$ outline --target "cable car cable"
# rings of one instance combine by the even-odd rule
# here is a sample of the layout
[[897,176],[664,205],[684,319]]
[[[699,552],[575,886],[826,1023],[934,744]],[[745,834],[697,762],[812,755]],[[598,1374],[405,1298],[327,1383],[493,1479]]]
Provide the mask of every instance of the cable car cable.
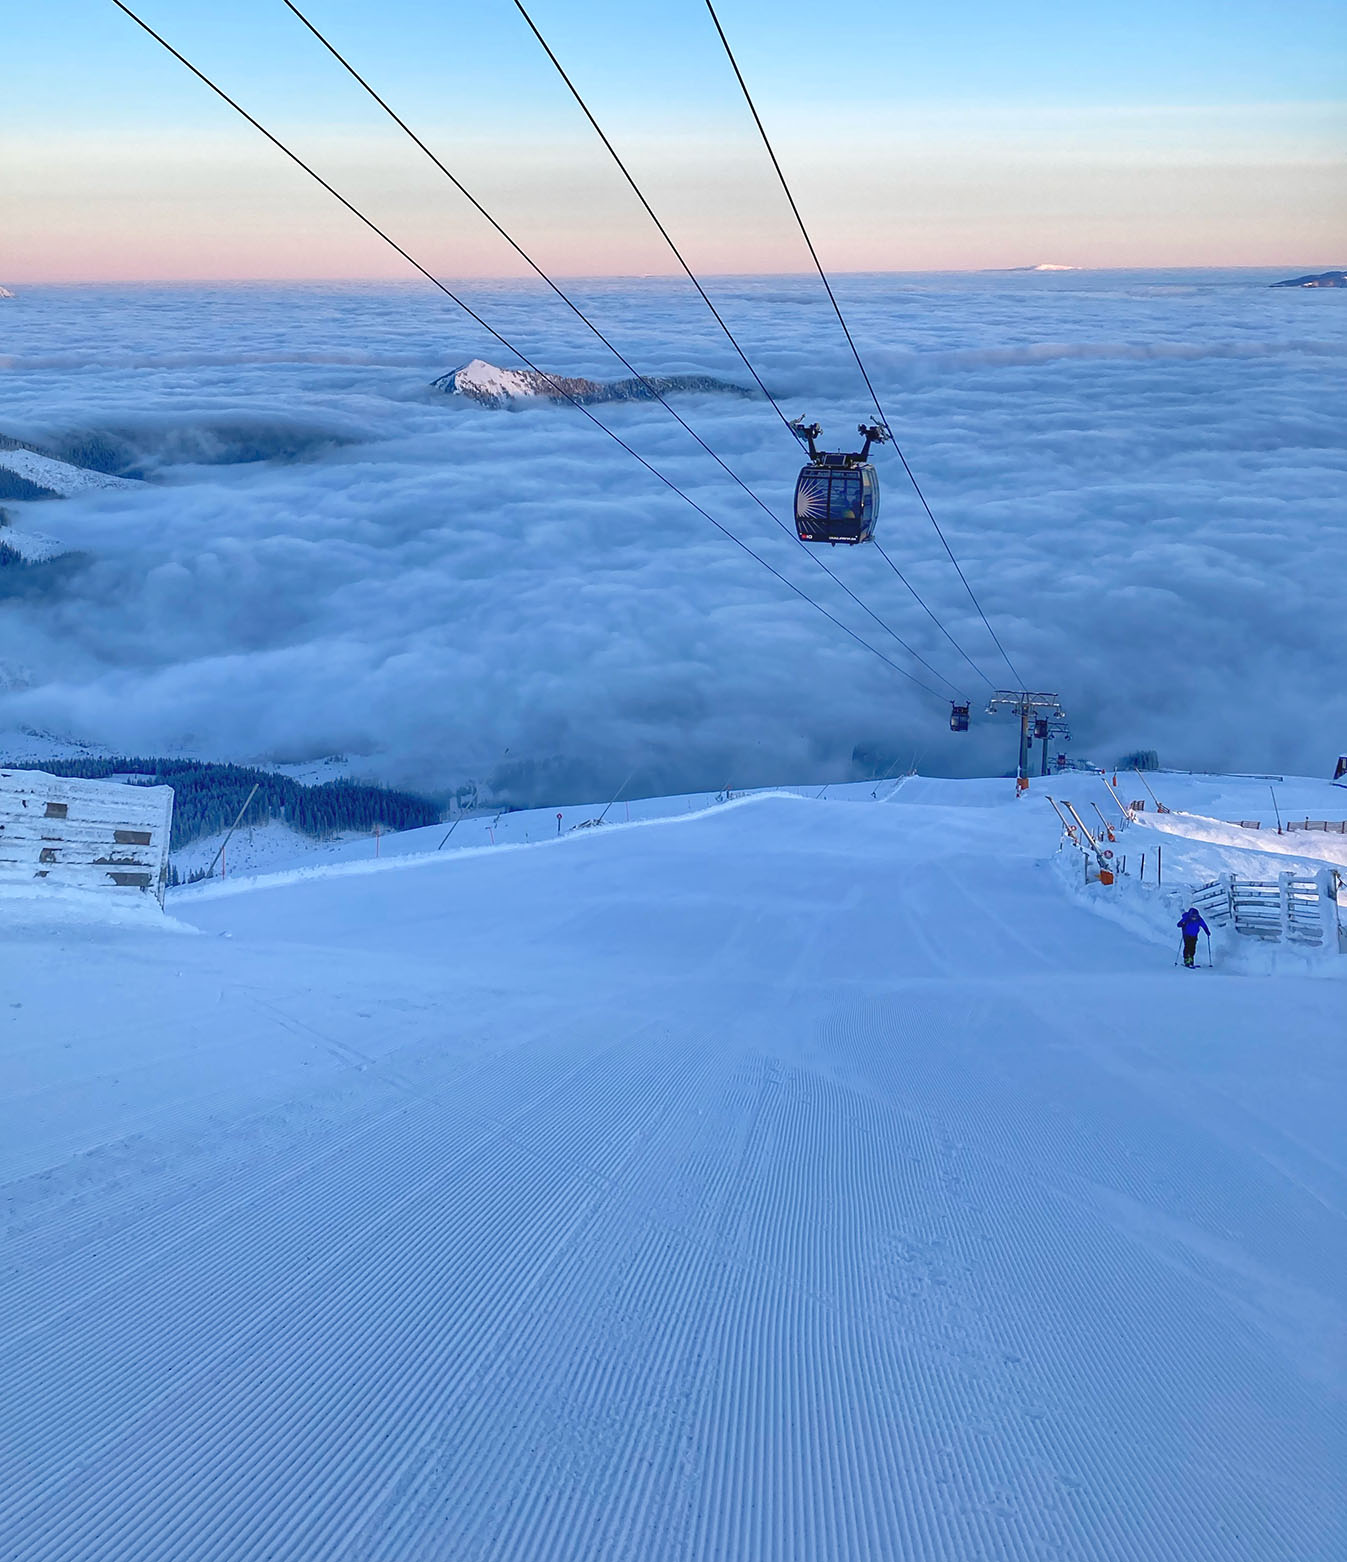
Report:
[[[693,271],[674,240],[656,213],[618,152],[600,125],[577,88],[520,0],[514,0],[514,4],[561,78],[604,146],[616,164],[673,254],[714,317],[723,332],[778,415],[794,438],[796,437],[794,424],[786,417],[781,408],[766,387],[747,355]],[[879,551],[889,566],[936,624],[962,657],[969,663],[988,686],[994,688],[996,687],[995,681],[979,668],[969,655],[958,643],[933,611],[901,573],[888,555],[880,547]],[[960,576],[988,630],[1004,657],[1005,653],[994,631],[989,624],[960,567],[932,514],[918,485],[915,477],[895,442],[895,448],[903,465],[936,529]],[[888,424],[876,396],[876,407],[883,421]],[[824,283],[832,298],[832,293],[825,274]],[[866,383],[872,396],[875,394],[866,376]],[[861,363],[853,342],[852,353],[857,356],[857,362]],[[938,674],[946,683],[951,682],[944,675]],[[865,373],[863,363],[860,369],[864,377]],[[1018,682],[1019,675],[1011,668]],[[849,330],[846,338],[851,342]],[[835,298],[833,308],[837,309]],[[807,232],[805,241],[809,243]],[[842,329],[846,330],[845,320]],[[836,310],[841,319],[840,310]],[[820,266],[820,274],[824,275]],[[812,242],[810,248],[813,254]],[[816,256],[814,263],[818,264]],[[1009,666],[1009,659],[1005,658]],[[288,4],[290,0],[284,0]],[[789,199],[789,189],[787,193]]]
[[[786,197],[868,391],[882,420],[892,429],[836,298],[747,85],[711,0],[705,0],[710,15]],[[1023,681],[991,624],[935,516],[915,475],[895,438],[894,448],[920,502],[943,545],[978,613],[1019,688],[1024,688]]]
[[918,593],[898,566],[876,540],[874,545],[881,557],[885,559],[892,571],[920,605],[936,625],[939,630],[979,677],[992,689],[997,688],[996,683],[977,665]]
[[765,514],[887,634],[930,673],[957,691],[959,686],[932,665],[858,595],[821,557],[810,551],[798,537],[687,421],[651,382],[525,250],[310,19],[290,0],[281,0],[286,7],[439,170],[454,187],[549,288],[658,402]]
[[533,363],[531,359],[493,327],[356,206],[131,9],[123,0],[110,0],[123,13],[320,186],[499,343],[555,388],[559,397],[571,402],[586,418],[636,460],[641,465],[798,596],[895,671],[943,703],[947,698],[898,664],[824,607],[733,533],[568,392],[559,380]]
[[741,346],[628,169],[520,0],[514,0],[516,7],[653,222],[689,279],[715,318],[727,338],[783,424],[790,430],[790,421],[761,378]]

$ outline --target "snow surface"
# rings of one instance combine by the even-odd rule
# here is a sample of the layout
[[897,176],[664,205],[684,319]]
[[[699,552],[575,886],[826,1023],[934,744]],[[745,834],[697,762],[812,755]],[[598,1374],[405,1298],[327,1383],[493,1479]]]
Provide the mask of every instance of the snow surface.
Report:
[[[42,562],[58,557],[66,551],[64,544],[44,533],[4,525],[0,530],[0,543],[10,548],[30,563]],[[0,452],[1,457],[6,452]]]
[[[110,751],[97,746],[68,741],[53,734],[26,727],[0,728],[0,756],[6,764],[15,768],[43,768],[44,763],[62,759],[110,757]],[[8,540],[11,529],[0,530],[0,540]]]
[[[225,877],[251,876],[278,868],[291,868],[298,862],[317,863],[348,860],[352,857],[380,856],[393,840],[402,841],[404,837],[351,831],[320,837],[305,834],[275,818],[265,823],[240,826],[230,838],[226,829],[201,837],[173,850],[170,861],[184,880],[190,872],[209,869],[223,845]],[[433,835],[433,831],[404,832],[420,837]],[[426,851],[424,839],[419,850]]]
[[[1343,1002],[1338,982],[1174,970],[1166,949],[1098,915],[1055,868],[1059,826],[1042,796],[1013,801],[1007,782],[912,779],[838,794],[660,801],[668,815],[520,841],[337,865],[174,894],[169,918],[116,926],[62,903],[2,902],[0,1044],[11,1081],[0,1159],[8,1207],[0,1412],[0,1555],[30,1562],[410,1562],[415,1559],[852,1559],[1304,1562],[1345,1556]],[[1246,808],[1260,783],[1163,777],[1165,801],[1190,813],[1211,788]],[[1078,807],[1108,796],[1098,779],[1070,777]]]
[[0,466],[33,483],[65,498],[96,489],[134,489],[140,485],[132,481],[81,467],[22,448],[0,449]]
[[[1252,833],[1237,824],[1180,812],[1139,818],[1137,823],[1164,836],[1180,837],[1183,843],[1199,842],[1227,848],[1221,855],[1223,863],[1222,871],[1249,873],[1248,859],[1251,849],[1263,857],[1287,857],[1295,860],[1273,864],[1274,872],[1296,871],[1302,867],[1327,863],[1347,869],[1347,835],[1299,830],[1279,834],[1271,827]],[[1341,818],[1344,811],[1340,804],[1334,815],[1335,820]]]
[[[447,818],[440,824],[394,834],[351,831],[324,837],[307,836],[278,821],[240,828],[229,842],[227,862],[231,876],[481,847],[541,843],[580,829],[683,816],[750,792],[602,800],[547,808],[504,811],[488,809]],[[1195,887],[1227,871],[1258,879],[1288,870],[1311,874],[1324,864],[1347,867],[1347,838],[1298,832],[1278,837],[1272,827],[1253,835],[1224,819],[1172,812],[1139,815],[1138,828],[1163,831],[1175,882],[1186,877]],[[957,788],[912,776],[875,782],[767,789],[774,793],[811,798],[890,801],[903,789],[905,798],[915,799],[930,785],[945,802],[957,795],[961,806],[1000,806],[1007,787],[1003,780],[970,781]],[[1235,782],[1228,793],[1214,793],[1210,778],[1156,775],[1153,782],[1169,796],[1218,797],[1237,817],[1258,818],[1266,796],[1265,782]],[[1309,777],[1282,789],[1284,798],[1303,801],[1305,818],[1347,815],[1347,792]],[[1075,772],[1033,784],[1067,798],[1093,797],[1116,820],[1114,801],[1093,772]],[[173,860],[181,874],[209,866],[227,833],[222,830],[174,851]],[[274,767],[305,782],[332,781],[348,762],[333,759],[318,767]],[[1136,836],[1125,843],[1134,858],[1154,845]],[[1269,862],[1266,853],[1295,859]]]

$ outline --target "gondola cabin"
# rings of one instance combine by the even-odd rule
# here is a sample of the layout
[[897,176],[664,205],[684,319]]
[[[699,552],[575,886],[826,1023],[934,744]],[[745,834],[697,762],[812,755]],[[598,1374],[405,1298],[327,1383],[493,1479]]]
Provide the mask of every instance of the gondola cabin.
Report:
[[970,706],[966,704],[953,704],[951,709],[950,724],[950,730],[957,733],[968,732],[970,724]]
[[804,467],[797,478],[795,497],[795,516],[798,536],[805,542],[858,544],[872,540],[879,507],[879,485],[875,467],[867,463],[853,466],[840,465],[847,458],[826,453],[819,462]]
[[867,459],[871,444],[889,438],[882,425],[859,426],[866,439],[861,452],[820,452],[814,443],[821,431],[817,424],[804,426],[798,420],[790,426],[810,451],[810,462],[800,471],[796,485],[794,506],[797,534],[802,542],[854,545],[872,540],[879,511],[880,492],[877,472]]

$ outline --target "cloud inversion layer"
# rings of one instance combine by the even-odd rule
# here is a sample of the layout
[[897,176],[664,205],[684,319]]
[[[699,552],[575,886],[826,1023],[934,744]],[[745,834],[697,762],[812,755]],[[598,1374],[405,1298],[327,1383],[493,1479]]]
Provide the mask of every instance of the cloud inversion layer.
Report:
[[[184,750],[242,761],[350,752],[368,773],[438,792],[473,779],[518,802],[604,796],[635,768],[634,792],[837,777],[874,760],[955,773],[1004,770],[1014,755],[1008,729],[983,719],[966,739],[948,734],[945,706],[902,680],[794,596],[567,406],[485,410],[430,389],[431,379],[474,355],[507,363],[502,349],[417,286],[30,290],[5,307],[5,434],[150,479],[149,484],[41,505],[40,525],[88,558],[49,595],[7,602],[0,617],[0,726],[26,725],[137,752]],[[1321,771],[1347,735],[1342,646],[1347,567],[1340,418],[1330,389],[1347,353],[1342,294],[1269,290],[1264,273],[844,278],[841,293],[907,455],[1010,653],[1031,686],[1060,689],[1081,751],[1105,761],[1134,746],[1193,767]],[[817,418],[840,445],[871,410],[817,286],[780,278],[716,284],[716,297],[787,412]],[[655,405],[600,407],[601,417],[782,571],[905,666],[908,660]],[[683,289],[665,282],[585,286],[585,302],[642,372],[742,379],[744,370]],[[881,541],[995,683],[1010,680],[890,453],[881,453]],[[762,400],[685,396],[678,410],[785,520],[800,455]],[[547,369],[608,380],[624,371],[535,288],[473,286],[472,302]],[[979,706],[986,691],[871,549],[832,550],[827,563]]]

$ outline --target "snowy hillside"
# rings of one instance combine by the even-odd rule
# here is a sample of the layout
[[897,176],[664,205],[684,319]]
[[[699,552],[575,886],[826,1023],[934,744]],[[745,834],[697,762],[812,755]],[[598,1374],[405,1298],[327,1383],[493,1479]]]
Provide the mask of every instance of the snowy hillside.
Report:
[[[348,848],[362,859],[200,886],[170,896],[168,917],[103,916],[71,901],[2,900],[0,1043],[13,1085],[0,1155],[7,1205],[0,1555],[36,1562],[439,1562],[460,1558],[763,1562],[1089,1558],[1104,1562],[1298,1562],[1347,1556],[1343,1503],[1343,988],[1329,953],[1272,976],[1176,970],[1162,923],[1123,926],[1070,873],[1047,797],[1015,801],[1006,782],[911,779],[832,791],[618,805],[483,817]],[[1219,821],[1258,819],[1263,779],[1150,777],[1171,813],[1119,829],[1118,855],[1161,836],[1205,875],[1234,852],[1273,862],[1272,840],[1203,841]],[[1281,808],[1341,819],[1347,789],[1285,780]],[[1078,809],[1118,810],[1100,779],[1073,775],[1062,788]]]
[[60,557],[66,550],[61,542],[44,533],[6,525],[0,527],[0,546],[10,550],[26,563],[40,563]]
[[7,472],[49,497],[69,497],[97,489],[130,489],[138,486],[135,482],[53,458],[27,448],[0,448],[0,471]]

